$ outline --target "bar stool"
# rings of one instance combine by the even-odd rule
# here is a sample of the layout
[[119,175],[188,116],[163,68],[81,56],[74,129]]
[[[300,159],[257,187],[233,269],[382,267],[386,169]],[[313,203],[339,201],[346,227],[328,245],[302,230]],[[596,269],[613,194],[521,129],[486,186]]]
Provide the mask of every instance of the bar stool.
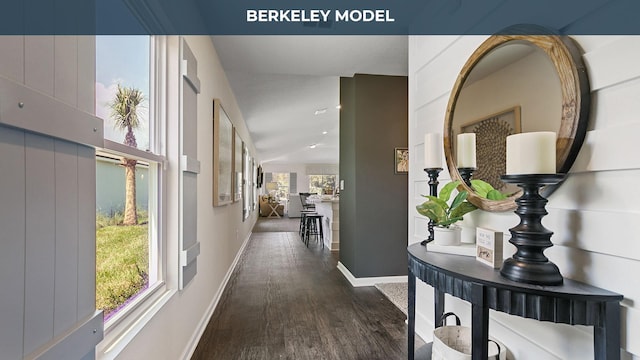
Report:
[[304,242],[305,238],[306,216],[309,215],[317,215],[317,213],[313,210],[301,210],[301,214],[299,226],[299,235],[301,236],[301,240]]
[[322,246],[324,249],[323,224],[323,215],[315,214],[306,214],[304,218],[305,218],[304,232],[303,236],[303,240],[308,248],[310,236],[315,236],[316,241],[322,241]]

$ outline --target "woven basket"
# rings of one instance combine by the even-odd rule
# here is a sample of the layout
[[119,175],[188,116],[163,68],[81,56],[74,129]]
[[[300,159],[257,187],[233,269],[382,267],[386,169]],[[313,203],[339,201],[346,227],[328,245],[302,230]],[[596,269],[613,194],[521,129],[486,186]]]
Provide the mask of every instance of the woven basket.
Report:
[[[453,313],[447,313],[442,316],[443,322],[449,316],[453,315],[456,320],[456,326],[442,326],[435,329],[434,331],[431,360],[470,360],[472,347],[471,340],[471,329],[465,326],[461,326],[460,319]],[[502,360],[506,360],[506,347],[501,343],[490,337],[489,344],[488,359]]]

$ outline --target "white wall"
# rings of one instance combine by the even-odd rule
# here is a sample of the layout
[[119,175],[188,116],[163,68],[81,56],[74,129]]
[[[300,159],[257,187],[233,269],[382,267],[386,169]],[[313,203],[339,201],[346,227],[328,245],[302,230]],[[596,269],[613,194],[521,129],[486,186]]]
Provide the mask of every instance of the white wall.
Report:
[[[244,242],[249,236],[258,214],[255,210],[246,221],[242,222],[242,202],[219,207],[212,207],[212,136],[213,132],[212,111],[212,98],[219,98],[233,123],[243,139],[248,140],[250,150],[255,152],[250,137],[211,40],[209,36],[190,36],[185,38],[198,63],[198,75],[201,85],[201,92],[198,97],[198,128],[197,151],[201,169],[198,179],[198,208],[197,235],[202,250],[198,258],[198,272],[193,281],[183,290],[174,295],[119,354],[118,359],[180,359],[189,358],[196,345],[217,300],[221,293],[223,283]],[[170,165],[168,197],[168,229],[169,268],[177,268],[177,258],[172,249],[177,249],[177,182],[177,167]],[[177,72],[174,66],[169,73],[174,85],[168,101],[170,126],[176,126],[172,118],[177,118],[178,111],[174,96],[177,92]],[[173,136],[169,135],[169,162],[177,165],[178,151]],[[171,37],[168,44],[170,55],[176,62],[178,58],[178,37]],[[176,280],[171,276],[167,283],[176,285]],[[169,128],[169,134],[176,129]]]
[[[544,224],[555,233],[551,240],[556,244],[545,253],[558,266],[564,276],[623,294],[621,345],[624,359],[640,359],[640,290],[636,274],[640,272],[640,243],[633,237],[640,229],[640,195],[634,190],[640,178],[640,157],[634,156],[640,124],[637,114],[639,110],[640,70],[632,59],[640,58],[640,36],[576,36],[576,40],[584,50],[592,90],[592,107],[587,138],[566,182],[550,197]],[[486,36],[411,36],[409,46],[409,85],[410,107],[409,146],[417,156],[411,159],[409,180],[409,244],[426,238],[426,221],[416,213],[415,206],[423,200],[419,195],[428,192],[426,175],[422,170],[424,132],[442,132],[447,102],[458,73],[467,59]],[[538,322],[491,311],[490,331],[510,348],[513,357],[519,359],[580,359],[593,358],[592,341],[592,328]],[[506,232],[520,221],[515,214],[477,211],[464,220],[464,227],[486,226]],[[429,340],[433,324],[433,296],[431,287],[418,282],[417,329]],[[467,303],[447,297],[447,308],[458,312],[470,325],[470,310]],[[445,170],[441,175],[440,184],[448,182],[449,173]],[[510,244],[505,253],[508,257],[513,251]]]

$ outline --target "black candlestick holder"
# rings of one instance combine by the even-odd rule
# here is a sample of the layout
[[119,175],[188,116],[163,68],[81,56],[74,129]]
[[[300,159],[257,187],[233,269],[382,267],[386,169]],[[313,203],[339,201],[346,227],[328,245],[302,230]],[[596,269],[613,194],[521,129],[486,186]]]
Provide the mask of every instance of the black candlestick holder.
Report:
[[520,223],[515,227],[510,229],[511,237],[509,242],[516,246],[517,250],[512,257],[504,261],[500,272],[503,277],[514,281],[539,285],[559,285],[563,283],[563,278],[557,266],[551,262],[543,253],[545,249],[554,245],[550,240],[553,233],[542,225],[541,220],[547,213],[545,206],[548,200],[539,194],[540,188],[545,185],[553,185],[559,183],[565,178],[565,174],[525,174],[521,175],[504,175],[500,177],[503,182],[517,184],[523,191],[523,195],[514,201],[518,204],[515,212],[520,218]]
[[[424,171],[428,174],[429,180],[428,184],[429,186],[429,195],[433,196],[437,196],[438,188],[438,183],[439,185],[438,179],[439,173],[444,169],[440,168],[425,168]],[[431,219],[428,224],[429,237],[421,242],[422,245],[425,245],[430,242],[434,240],[434,223]]]
[[477,168],[471,167],[462,167],[458,168],[458,172],[459,172],[461,177],[467,186],[471,187],[471,180],[473,173],[476,169]]

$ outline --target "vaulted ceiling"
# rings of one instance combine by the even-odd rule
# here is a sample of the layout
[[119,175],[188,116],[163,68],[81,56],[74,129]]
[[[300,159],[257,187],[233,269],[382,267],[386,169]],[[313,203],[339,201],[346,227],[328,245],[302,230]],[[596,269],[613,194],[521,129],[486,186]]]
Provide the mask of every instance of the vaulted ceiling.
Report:
[[339,157],[339,77],[351,77],[356,73],[387,75],[408,75],[408,38],[404,36],[212,36],[213,43],[220,58],[262,163],[283,164],[338,164]]

